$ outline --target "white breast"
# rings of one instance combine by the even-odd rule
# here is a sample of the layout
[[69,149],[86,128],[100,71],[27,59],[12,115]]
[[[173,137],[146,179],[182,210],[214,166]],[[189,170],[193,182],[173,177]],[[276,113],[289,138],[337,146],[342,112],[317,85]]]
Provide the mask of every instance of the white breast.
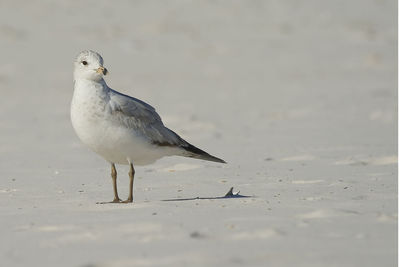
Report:
[[131,129],[125,127],[117,121],[110,111],[109,104],[108,87],[102,84],[85,80],[75,81],[73,100],[71,104],[71,118],[72,124],[78,136],[84,144],[103,157],[108,161],[113,163],[126,164],[131,162],[137,165],[143,165],[151,163],[167,154],[163,149],[158,149],[151,144],[147,143],[145,139],[139,136]]

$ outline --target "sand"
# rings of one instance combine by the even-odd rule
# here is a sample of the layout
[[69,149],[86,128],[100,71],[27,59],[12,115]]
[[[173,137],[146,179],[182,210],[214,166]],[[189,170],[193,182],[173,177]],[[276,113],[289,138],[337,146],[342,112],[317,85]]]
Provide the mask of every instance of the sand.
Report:
[[[397,261],[397,6],[395,1],[47,1],[6,1],[0,3],[0,119],[1,123],[0,140],[0,266],[116,267],[138,266],[395,266]],[[72,95],[72,63],[76,55],[85,48],[100,52],[110,73],[106,78],[110,87],[141,99],[156,107],[165,124],[193,144],[227,161],[227,165],[176,157],[162,159],[155,164],[136,168],[134,205],[99,205],[95,202],[111,200],[113,196],[108,164],[81,144],[72,128],[69,117],[69,107]],[[128,167],[118,166],[120,195],[125,198],[128,190]],[[213,199],[224,195],[231,187],[250,198]]]

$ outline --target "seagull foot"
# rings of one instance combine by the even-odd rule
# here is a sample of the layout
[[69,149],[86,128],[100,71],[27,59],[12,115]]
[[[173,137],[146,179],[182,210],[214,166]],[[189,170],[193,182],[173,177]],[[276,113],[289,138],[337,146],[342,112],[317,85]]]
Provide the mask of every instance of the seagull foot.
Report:
[[132,198],[128,198],[127,200],[120,202],[123,203],[132,203],[133,201],[133,199]]
[[105,202],[98,202],[95,204],[106,204],[119,203],[123,203],[121,199],[117,198],[116,197],[113,201]]

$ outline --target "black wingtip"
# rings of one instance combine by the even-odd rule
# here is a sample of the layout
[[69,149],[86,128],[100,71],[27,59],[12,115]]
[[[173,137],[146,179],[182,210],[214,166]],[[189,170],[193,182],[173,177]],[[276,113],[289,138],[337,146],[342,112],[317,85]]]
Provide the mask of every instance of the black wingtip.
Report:
[[[227,162],[221,159],[208,154],[206,154],[208,155],[203,158],[206,160],[207,160],[220,163],[227,164]],[[201,159],[203,159],[202,157]]]
[[183,147],[186,151],[191,152],[190,158],[191,157],[204,160],[220,163],[227,164],[227,162],[221,159],[211,155],[204,151],[188,143],[187,142],[187,146]]
[[221,159],[217,158],[219,163],[227,164],[227,162]]

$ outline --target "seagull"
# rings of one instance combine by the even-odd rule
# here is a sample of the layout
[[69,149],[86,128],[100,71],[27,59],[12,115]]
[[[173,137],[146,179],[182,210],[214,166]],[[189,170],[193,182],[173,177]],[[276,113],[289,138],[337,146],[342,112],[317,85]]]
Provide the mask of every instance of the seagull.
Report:
[[[227,163],[223,160],[213,156],[187,142],[173,131],[165,127],[160,117],[154,108],[148,104],[138,99],[121,93],[108,87],[103,77],[109,72],[103,65],[103,58],[99,53],[89,50],[85,50],[78,55],[74,63],[74,90],[70,112],[72,125],[79,139],[92,150],[101,156],[111,164],[111,173],[114,195],[114,199],[110,202],[100,202],[104,203],[133,203],[133,185],[135,172],[134,164],[140,166],[150,164],[165,156],[180,156],[222,163]],[[124,202],[119,198],[117,188],[117,173],[115,164],[130,165],[129,175],[130,179],[129,188],[129,196]]]

